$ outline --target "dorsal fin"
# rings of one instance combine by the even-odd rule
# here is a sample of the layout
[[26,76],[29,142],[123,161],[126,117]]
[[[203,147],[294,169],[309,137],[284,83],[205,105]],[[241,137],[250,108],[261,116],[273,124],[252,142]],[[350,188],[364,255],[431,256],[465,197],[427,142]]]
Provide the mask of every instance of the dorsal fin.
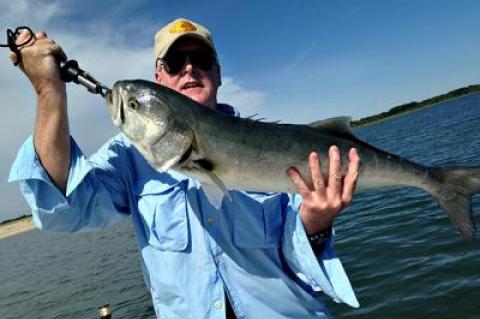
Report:
[[350,123],[352,118],[347,116],[343,116],[341,117],[336,117],[323,120],[316,121],[308,124],[308,126],[321,130],[326,131],[333,133],[345,135],[354,136]]

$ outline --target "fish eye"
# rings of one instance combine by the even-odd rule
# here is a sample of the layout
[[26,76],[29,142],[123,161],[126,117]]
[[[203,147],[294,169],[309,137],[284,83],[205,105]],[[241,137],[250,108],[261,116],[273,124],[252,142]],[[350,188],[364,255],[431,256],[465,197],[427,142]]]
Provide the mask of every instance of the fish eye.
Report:
[[130,98],[132,99],[129,99],[128,104],[129,107],[134,110],[138,109],[140,105],[138,101],[134,98]]

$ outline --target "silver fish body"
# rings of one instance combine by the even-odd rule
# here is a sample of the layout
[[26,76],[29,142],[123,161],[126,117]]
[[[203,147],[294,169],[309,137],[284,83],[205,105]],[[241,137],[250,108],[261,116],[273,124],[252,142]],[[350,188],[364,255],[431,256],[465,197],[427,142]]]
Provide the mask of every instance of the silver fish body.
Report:
[[348,118],[335,118],[304,125],[265,123],[249,119],[232,117],[203,106],[175,91],[148,81],[134,80],[116,82],[107,101],[113,120],[150,164],[159,171],[174,170],[200,181],[209,200],[218,208],[230,189],[238,189],[267,192],[297,192],[296,188],[286,173],[288,167],[296,166],[306,180],[311,183],[307,157],[314,150],[318,152],[323,170],[328,172],[328,150],[331,145],[338,146],[342,155],[342,163],[347,164],[346,155],[351,148],[356,148],[360,156],[362,163],[356,190],[402,185],[420,188],[430,193],[445,210],[458,229],[472,241],[475,237],[475,229],[471,206],[471,195],[480,189],[480,167],[426,167],[381,150],[357,138],[350,129]]

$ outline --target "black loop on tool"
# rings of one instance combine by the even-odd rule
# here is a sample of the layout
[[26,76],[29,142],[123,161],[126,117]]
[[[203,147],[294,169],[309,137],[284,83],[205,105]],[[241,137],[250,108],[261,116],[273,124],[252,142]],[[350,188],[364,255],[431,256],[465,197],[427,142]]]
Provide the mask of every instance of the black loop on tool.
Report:
[[[7,29],[6,34],[7,32],[7,44],[0,44],[0,47],[8,47],[12,52],[16,54],[16,60],[13,65],[17,66],[21,61],[21,56],[20,49],[28,45],[32,40],[36,39],[35,35],[29,27],[25,26],[21,26],[12,31],[11,29]],[[28,32],[29,36],[26,40],[21,43],[16,43],[17,37],[25,30]]]
[[[110,92],[109,88],[99,82],[88,73],[80,68],[77,61],[73,60],[64,61],[62,60],[59,62],[61,79],[65,82],[73,82],[81,85],[87,88],[88,91],[95,94],[99,94],[104,97]],[[0,44],[0,47],[8,47],[12,52],[16,54],[17,59],[14,65],[17,66],[21,61],[21,54],[20,49],[28,45],[33,40],[37,40],[34,33],[28,26],[21,26],[12,31],[11,29],[7,29],[7,44]],[[17,38],[24,30],[28,31],[29,37],[21,43],[16,43]]]

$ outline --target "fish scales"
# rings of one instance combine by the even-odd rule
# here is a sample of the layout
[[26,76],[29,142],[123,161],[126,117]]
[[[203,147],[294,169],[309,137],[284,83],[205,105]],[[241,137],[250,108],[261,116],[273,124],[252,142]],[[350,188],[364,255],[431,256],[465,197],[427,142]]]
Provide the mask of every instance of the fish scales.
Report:
[[357,190],[393,186],[410,186],[420,188],[431,194],[445,211],[458,230],[471,240],[475,238],[475,227],[471,203],[471,195],[480,190],[480,167],[427,167],[382,150],[357,138],[349,127],[349,118],[337,118],[320,121],[306,125],[268,123],[229,116],[201,105],[185,96],[168,88],[144,80],[118,81],[107,99],[113,122],[119,127],[150,164],[160,171],[172,169],[196,179],[201,183],[206,195],[215,207],[219,208],[224,198],[229,198],[228,189],[269,192],[296,192],[296,188],[288,176],[287,169],[291,166],[297,167],[307,182],[312,183],[308,163],[308,156],[313,150],[318,152],[324,173],[328,171],[328,150],[331,145],[339,146],[345,171],[347,163],[347,154],[351,148],[356,148],[362,161]]

